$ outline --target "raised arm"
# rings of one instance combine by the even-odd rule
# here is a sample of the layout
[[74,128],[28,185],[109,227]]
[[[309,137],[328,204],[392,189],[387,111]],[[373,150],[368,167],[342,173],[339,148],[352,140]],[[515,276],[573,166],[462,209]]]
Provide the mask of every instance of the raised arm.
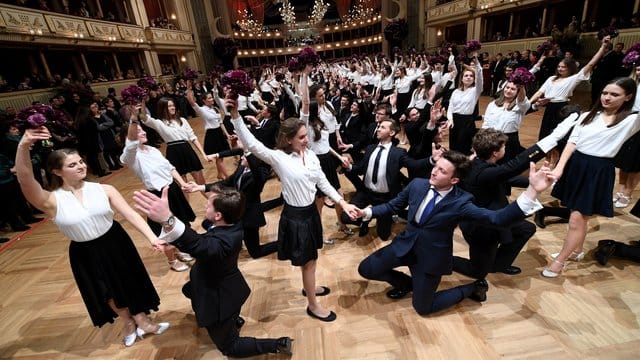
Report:
[[590,75],[592,71],[594,66],[598,63],[600,59],[604,56],[607,45],[610,41],[610,36],[605,36],[602,40],[602,44],[596,53],[590,61],[583,67],[582,71],[585,77]]
[[51,135],[46,127],[41,127],[37,129],[27,129],[25,132],[18,145],[15,162],[16,175],[22,191],[27,201],[37,208],[43,211],[49,216],[54,216],[56,212],[56,204],[55,197],[51,192],[44,190],[34,177],[30,153],[31,146],[37,141],[50,139]]

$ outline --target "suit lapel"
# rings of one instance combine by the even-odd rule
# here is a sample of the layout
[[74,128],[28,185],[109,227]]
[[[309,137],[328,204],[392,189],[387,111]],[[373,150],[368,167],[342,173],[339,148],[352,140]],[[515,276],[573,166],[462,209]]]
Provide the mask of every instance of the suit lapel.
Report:
[[[428,214],[426,219],[422,224],[429,222],[434,215],[443,209],[446,209],[450,203],[451,203],[457,198],[458,192],[458,188],[454,186],[451,192],[450,192],[441,200],[435,205],[432,211]],[[422,198],[423,200],[426,195],[426,191]]]

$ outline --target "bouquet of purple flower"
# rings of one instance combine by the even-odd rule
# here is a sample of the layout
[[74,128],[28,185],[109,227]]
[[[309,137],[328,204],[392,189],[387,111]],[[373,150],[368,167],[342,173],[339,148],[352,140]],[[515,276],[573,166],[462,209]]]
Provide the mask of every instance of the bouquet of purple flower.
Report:
[[232,99],[237,99],[239,95],[246,96],[250,96],[254,89],[253,88],[252,80],[245,71],[241,70],[231,70],[224,74],[221,80],[221,84],[224,88],[229,90],[228,97]]
[[465,51],[470,52],[476,51],[481,49],[481,43],[477,40],[472,39],[472,40],[467,41],[464,47],[465,49]]
[[640,53],[640,42],[637,42],[627,50],[627,54],[628,53],[632,51],[635,51],[639,53]]
[[198,78],[198,72],[194,70],[189,67],[187,67],[183,70],[182,77],[186,80],[193,80]]
[[[55,128],[61,129],[66,128],[65,122],[66,118],[63,112],[48,105],[37,104],[39,105],[34,105],[21,109],[19,113],[17,114],[14,122],[15,126],[22,130],[29,129],[36,129],[45,126],[50,129]],[[43,140],[42,145],[46,147],[50,147],[54,144],[49,140]]]
[[283,73],[279,72],[278,71],[275,75],[275,79],[276,81],[281,82],[285,79],[285,75]]
[[301,70],[301,68],[298,57],[293,56],[288,62],[288,64],[287,66],[289,71],[293,73]]
[[509,81],[517,85],[521,85],[525,86],[534,83],[536,79],[534,74],[532,74],[529,70],[524,67],[517,67],[513,72],[509,78]]
[[147,96],[147,92],[144,89],[137,85],[131,85],[121,90],[121,96],[123,101],[128,104],[135,104],[139,103]]
[[315,50],[311,47],[305,47],[298,55],[298,64],[299,62],[301,68],[304,68],[306,65],[311,64],[315,66],[319,64],[320,62],[320,57]]
[[622,62],[625,67],[630,68],[635,67],[640,65],[640,52],[636,50],[628,50]]
[[447,63],[447,59],[444,58],[446,57],[439,55],[435,56],[433,56],[429,59],[429,63],[433,66],[438,63],[445,64]]
[[157,84],[155,80],[151,76],[147,75],[139,80],[137,84],[138,86],[143,88],[150,89],[156,86]]
[[452,43],[446,42],[442,44],[440,51],[440,55],[447,56],[451,53],[456,46],[454,43]]
[[544,54],[548,51],[553,49],[554,45],[553,41],[547,40],[537,47],[537,50],[539,54]]

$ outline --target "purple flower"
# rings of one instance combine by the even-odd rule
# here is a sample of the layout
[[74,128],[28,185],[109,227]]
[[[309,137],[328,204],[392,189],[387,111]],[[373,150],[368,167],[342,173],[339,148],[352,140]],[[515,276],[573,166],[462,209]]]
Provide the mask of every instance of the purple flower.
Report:
[[444,56],[439,55],[437,56],[433,56],[429,59],[429,63],[433,66],[437,63],[446,64],[447,62],[447,61]]
[[481,49],[481,43],[477,40],[472,39],[472,40],[467,41],[464,48],[465,48],[465,51],[470,52],[476,51]]
[[147,75],[139,80],[137,84],[141,87],[144,88],[152,88],[156,86],[157,84],[155,80],[151,76]]
[[301,70],[301,68],[298,57],[292,57],[288,62],[288,70],[293,73],[297,71]]
[[45,124],[47,120],[45,116],[39,113],[35,113],[27,118],[27,123],[29,124],[30,128],[38,128],[45,125]]
[[630,67],[628,68],[634,67],[640,65],[640,52],[636,50],[629,50],[624,58],[622,62],[625,67]]
[[301,68],[303,68],[308,64],[316,65],[320,63],[320,57],[315,50],[311,47],[305,47],[298,55],[298,61],[300,65]]
[[146,91],[138,85],[131,85],[121,90],[121,96],[124,102],[128,104],[133,104],[140,103],[147,95]]
[[630,52],[635,51],[639,53],[640,53],[640,42],[637,42],[627,50],[627,55]]
[[554,44],[552,41],[548,40],[547,40],[537,47],[537,52],[542,55],[543,54],[544,54],[548,51],[553,49],[554,48]]
[[188,67],[183,70],[183,74],[182,75],[185,80],[193,80],[198,78],[198,72],[194,70],[189,67]]
[[253,85],[251,79],[245,71],[241,70],[232,70],[225,73],[221,80],[221,85],[229,90],[231,99],[237,99],[238,95],[247,96],[251,95],[253,91]]
[[445,42],[442,46],[440,50],[440,54],[444,56],[448,56],[450,53],[456,46],[454,43]]
[[534,74],[532,74],[529,70],[524,67],[519,67],[514,70],[512,74],[509,78],[509,81],[517,85],[523,85],[525,86],[534,83],[536,79]]

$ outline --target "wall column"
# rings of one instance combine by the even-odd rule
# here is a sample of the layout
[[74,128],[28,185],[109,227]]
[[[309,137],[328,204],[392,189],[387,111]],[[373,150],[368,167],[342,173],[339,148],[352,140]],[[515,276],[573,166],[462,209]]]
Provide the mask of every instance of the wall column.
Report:
[[42,50],[41,48],[39,51],[39,57],[44,69],[46,75],[48,79],[51,79],[52,77],[48,63],[46,59]]

